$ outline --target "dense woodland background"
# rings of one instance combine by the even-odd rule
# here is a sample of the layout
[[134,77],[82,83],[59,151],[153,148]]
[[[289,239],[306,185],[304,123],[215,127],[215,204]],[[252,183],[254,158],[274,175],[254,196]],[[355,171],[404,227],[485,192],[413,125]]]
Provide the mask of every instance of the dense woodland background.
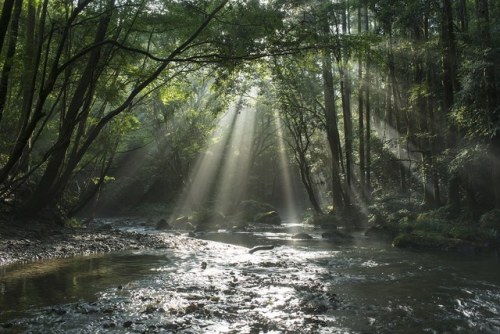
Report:
[[[246,154],[251,166],[234,186],[246,190],[232,200],[254,199],[282,206],[280,151],[285,153],[292,172],[295,201],[315,214],[357,211],[371,216],[372,223],[410,224],[413,220],[470,226],[499,224],[500,194],[500,117],[498,79],[500,72],[500,2],[489,0],[408,0],[311,0],[307,1],[281,0],[181,1],[169,0],[3,0],[0,21],[0,204],[2,214],[21,218],[44,217],[63,220],[76,214],[106,215],[170,212],[192,178],[190,172],[213,138],[219,117],[236,103],[242,114],[250,109],[242,97],[256,91],[252,105],[255,115],[254,136]],[[279,145],[278,135],[287,145]]]

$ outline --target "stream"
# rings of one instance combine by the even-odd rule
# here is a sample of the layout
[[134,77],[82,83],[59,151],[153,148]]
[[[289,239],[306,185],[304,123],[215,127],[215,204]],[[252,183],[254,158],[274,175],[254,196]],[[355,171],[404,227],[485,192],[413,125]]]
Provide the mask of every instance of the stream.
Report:
[[[392,248],[389,243],[374,236],[365,236],[363,232],[352,232],[353,239],[341,244],[322,240],[320,231],[307,226],[290,224],[279,228],[262,228],[247,232],[221,231],[197,235],[198,247],[123,252],[45,261],[0,268],[0,333],[265,333],[500,333],[500,260],[498,256],[416,252]],[[297,232],[305,232],[313,236],[312,240],[294,240],[290,237]],[[273,244],[275,249],[248,253],[249,247]],[[145,229],[143,233],[164,233]]]

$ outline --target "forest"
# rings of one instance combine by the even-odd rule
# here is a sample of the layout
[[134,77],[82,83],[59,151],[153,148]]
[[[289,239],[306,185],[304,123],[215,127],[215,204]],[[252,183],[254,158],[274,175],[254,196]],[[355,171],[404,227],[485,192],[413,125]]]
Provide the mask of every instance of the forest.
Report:
[[354,224],[364,221],[400,237],[394,243],[433,242],[460,239],[487,243],[495,241],[500,227],[500,126],[499,89],[500,3],[486,0],[389,1],[385,0],[218,0],[72,0],[3,0],[0,22],[0,209],[3,219],[22,223],[36,219],[57,221],[64,226],[75,217],[150,215],[177,215],[203,211],[228,217],[243,200],[259,201],[317,223],[340,220]]

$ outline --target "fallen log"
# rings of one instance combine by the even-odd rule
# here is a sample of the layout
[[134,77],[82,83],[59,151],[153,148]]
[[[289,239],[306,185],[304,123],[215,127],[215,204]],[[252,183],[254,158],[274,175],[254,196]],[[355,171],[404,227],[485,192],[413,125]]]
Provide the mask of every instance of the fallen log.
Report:
[[270,250],[274,249],[275,246],[273,245],[258,245],[260,246],[256,246],[250,249],[248,252],[251,254],[258,251],[265,250]]

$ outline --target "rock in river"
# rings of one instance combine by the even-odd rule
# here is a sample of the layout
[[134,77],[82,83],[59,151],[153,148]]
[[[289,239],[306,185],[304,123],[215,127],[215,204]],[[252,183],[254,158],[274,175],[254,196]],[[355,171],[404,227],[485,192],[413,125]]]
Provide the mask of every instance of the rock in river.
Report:
[[307,240],[313,239],[313,237],[306,233],[297,233],[292,236],[292,239]]

